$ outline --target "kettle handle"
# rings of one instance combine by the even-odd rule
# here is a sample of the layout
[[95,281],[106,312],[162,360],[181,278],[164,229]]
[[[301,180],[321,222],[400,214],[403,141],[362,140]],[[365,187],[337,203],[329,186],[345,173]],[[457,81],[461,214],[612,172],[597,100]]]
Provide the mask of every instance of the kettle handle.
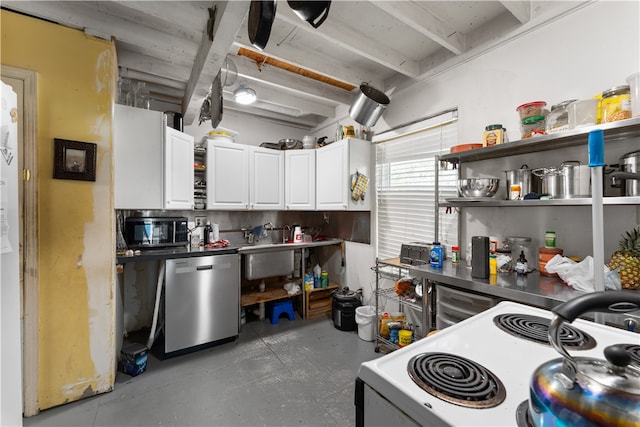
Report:
[[556,307],[551,311],[560,316],[566,321],[571,322],[586,312],[600,312],[623,313],[640,309],[640,294],[636,294],[622,291],[605,291],[589,293],[568,301]]
[[563,366],[563,371],[568,378],[574,381],[577,370],[577,364],[573,358],[562,345],[561,338],[561,331],[564,321],[571,322],[583,314],[589,312],[600,312],[623,313],[640,309],[640,294],[636,294],[620,291],[600,291],[586,294],[565,302],[551,310],[555,315],[550,324],[548,332],[548,338],[553,347],[557,351],[564,357]]

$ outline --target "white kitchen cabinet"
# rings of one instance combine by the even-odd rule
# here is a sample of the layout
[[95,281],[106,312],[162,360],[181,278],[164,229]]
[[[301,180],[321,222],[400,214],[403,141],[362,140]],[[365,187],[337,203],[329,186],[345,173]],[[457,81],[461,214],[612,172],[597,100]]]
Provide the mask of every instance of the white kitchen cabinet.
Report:
[[206,163],[207,173],[206,185],[207,209],[219,209],[244,210],[249,208],[249,146],[229,142],[207,141],[207,159]]
[[[369,141],[348,138],[336,142],[316,150],[316,210],[349,210],[366,211],[371,210],[371,201],[373,196],[372,187],[372,145]],[[358,172],[368,178],[368,186],[364,199],[352,200],[351,193],[352,177]]]
[[250,184],[249,188],[250,200],[250,209],[263,210],[279,210],[284,209],[284,152],[276,150],[261,147],[249,146],[250,167],[249,170]]
[[316,150],[312,149],[306,149],[304,150],[289,150],[285,151],[285,209],[290,210],[315,210],[316,206]]
[[164,113],[121,105],[116,105],[114,125],[114,197],[116,209],[193,209],[193,153],[194,137],[165,126]]

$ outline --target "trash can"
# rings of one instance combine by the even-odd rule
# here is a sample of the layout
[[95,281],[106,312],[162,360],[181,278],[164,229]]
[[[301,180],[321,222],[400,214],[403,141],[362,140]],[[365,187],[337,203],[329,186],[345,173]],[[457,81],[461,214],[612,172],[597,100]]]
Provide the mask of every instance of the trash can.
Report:
[[358,328],[358,334],[360,339],[367,341],[373,341],[375,332],[375,319],[376,315],[375,310],[373,306],[361,306],[356,308],[356,313],[355,318]]

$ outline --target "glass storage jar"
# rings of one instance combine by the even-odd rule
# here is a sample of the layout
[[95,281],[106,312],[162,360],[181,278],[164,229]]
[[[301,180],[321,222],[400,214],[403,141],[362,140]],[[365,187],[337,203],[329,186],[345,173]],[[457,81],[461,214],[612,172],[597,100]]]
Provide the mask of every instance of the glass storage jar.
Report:
[[625,85],[614,87],[606,91],[602,92],[601,109],[601,119],[602,123],[612,122],[632,118],[631,107],[630,85]]
[[522,252],[524,252],[525,258],[529,261],[537,259],[537,253],[534,254],[534,251],[532,243],[532,239],[529,237],[508,237],[508,245],[511,250],[511,270],[515,271],[516,264],[519,257]]

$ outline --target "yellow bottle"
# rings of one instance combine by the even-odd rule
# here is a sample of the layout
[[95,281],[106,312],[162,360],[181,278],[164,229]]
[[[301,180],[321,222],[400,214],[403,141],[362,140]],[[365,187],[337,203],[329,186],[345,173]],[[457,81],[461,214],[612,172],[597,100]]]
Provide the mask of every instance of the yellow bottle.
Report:
[[489,269],[490,275],[496,275],[497,273],[497,258],[495,254],[491,254],[489,258]]

